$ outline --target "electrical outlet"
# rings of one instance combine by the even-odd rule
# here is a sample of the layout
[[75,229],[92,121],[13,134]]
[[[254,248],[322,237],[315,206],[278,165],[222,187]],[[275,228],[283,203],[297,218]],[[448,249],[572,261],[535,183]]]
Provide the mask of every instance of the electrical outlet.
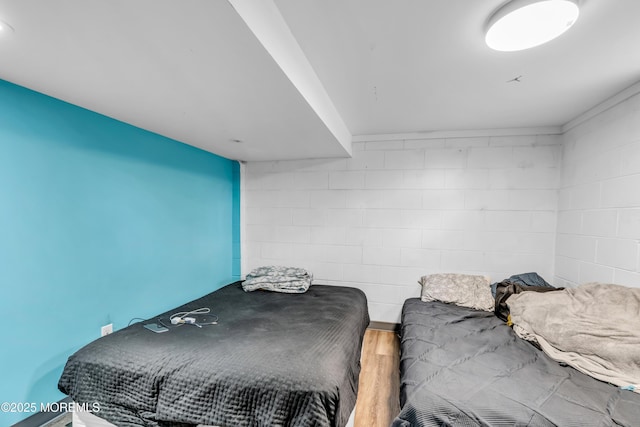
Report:
[[111,323],[101,327],[101,337],[103,337],[112,333],[113,331],[113,324]]

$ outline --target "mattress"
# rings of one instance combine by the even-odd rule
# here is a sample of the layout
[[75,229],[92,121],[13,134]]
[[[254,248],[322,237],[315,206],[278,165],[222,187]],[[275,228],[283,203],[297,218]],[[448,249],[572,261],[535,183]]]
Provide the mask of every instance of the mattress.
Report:
[[516,336],[512,329],[490,313],[438,302],[423,302],[416,298],[407,300],[403,306],[401,332],[401,386],[400,395],[401,411],[393,423],[393,427],[424,426],[580,426],[637,426],[640,419],[640,395],[597,380],[570,367],[563,366],[529,343]]
[[314,285],[304,294],[286,294],[263,291],[244,293],[240,281],[156,317],[165,319],[173,313],[207,307],[219,317],[218,324],[198,327],[192,325],[172,326],[168,332],[154,333],[144,328],[141,322],[94,341],[69,357],[59,382],[59,389],[80,404],[99,404],[100,411],[95,415],[117,426],[177,426],[200,425],[235,426],[345,426],[355,404],[359,376],[362,339],[369,321],[366,298],[361,290],[345,287]]

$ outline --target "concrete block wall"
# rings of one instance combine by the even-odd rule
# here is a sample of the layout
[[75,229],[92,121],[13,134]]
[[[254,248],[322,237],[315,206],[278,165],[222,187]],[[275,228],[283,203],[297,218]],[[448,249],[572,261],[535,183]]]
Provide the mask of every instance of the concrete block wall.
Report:
[[360,142],[354,144],[353,157],[348,159],[260,162],[250,162],[243,167],[244,227],[243,275],[258,266],[271,264],[300,266],[310,269],[319,283],[358,287],[367,293],[372,320],[398,323],[402,304],[406,298],[419,295],[419,277],[438,272],[450,272],[483,274],[501,280],[515,273],[535,271],[551,281],[553,270],[562,137],[558,135],[519,135]]
[[562,173],[559,200],[558,226],[555,268],[555,282],[560,285],[574,285],[593,281],[622,284],[630,286],[640,286],[640,137],[640,95],[635,95],[567,131],[564,135]]

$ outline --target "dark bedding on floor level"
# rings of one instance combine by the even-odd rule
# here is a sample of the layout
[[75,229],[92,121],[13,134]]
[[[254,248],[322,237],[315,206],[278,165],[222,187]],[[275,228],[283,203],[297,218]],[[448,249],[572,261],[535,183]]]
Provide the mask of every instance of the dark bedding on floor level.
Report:
[[511,329],[491,313],[474,310],[438,302],[423,302],[416,298],[406,301],[403,308],[401,338],[401,411],[392,426],[573,426],[577,427],[621,425],[640,426],[640,395],[594,379],[567,366],[561,366],[532,345],[516,336]]
[[304,294],[287,294],[263,291],[245,293],[237,282],[160,316],[165,317],[175,312],[207,307],[219,317],[219,324],[198,328],[192,325],[183,325],[162,333],[154,333],[137,324],[95,341],[69,357],[58,387],[78,403],[99,403],[101,411],[97,415],[119,426],[161,426],[199,424],[230,426],[344,426],[355,403],[359,373],[362,338],[369,321],[365,295],[355,288],[314,285]]

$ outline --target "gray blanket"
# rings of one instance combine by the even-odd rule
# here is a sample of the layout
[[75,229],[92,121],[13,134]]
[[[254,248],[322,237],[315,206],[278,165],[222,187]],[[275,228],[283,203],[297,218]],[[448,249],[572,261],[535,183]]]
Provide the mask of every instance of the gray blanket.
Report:
[[577,427],[614,426],[638,426],[640,421],[640,395],[597,380],[570,367],[560,365],[530,343],[516,336],[514,332],[493,314],[439,302],[423,302],[415,298],[406,301],[402,312],[401,349],[401,412],[393,423],[393,427],[444,426],[571,426]]
[[304,294],[287,294],[262,291],[246,293],[238,282],[160,316],[167,319],[171,313],[206,307],[219,316],[218,324],[199,327],[191,325],[171,326],[168,332],[154,333],[136,324],[95,341],[69,357],[58,387],[78,403],[99,403],[101,410],[97,415],[119,426],[181,426],[201,424],[227,426],[344,426],[355,403],[360,367],[359,359],[363,334],[369,322],[366,299],[362,292],[353,288],[315,285]]
[[573,288],[568,288],[560,291],[541,294],[526,292],[512,296],[507,300],[515,332],[522,337],[537,342],[548,355],[556,361],[563,362],[595,378],[640,392],[640,288],[631,288],[618,285],[592,283]]

